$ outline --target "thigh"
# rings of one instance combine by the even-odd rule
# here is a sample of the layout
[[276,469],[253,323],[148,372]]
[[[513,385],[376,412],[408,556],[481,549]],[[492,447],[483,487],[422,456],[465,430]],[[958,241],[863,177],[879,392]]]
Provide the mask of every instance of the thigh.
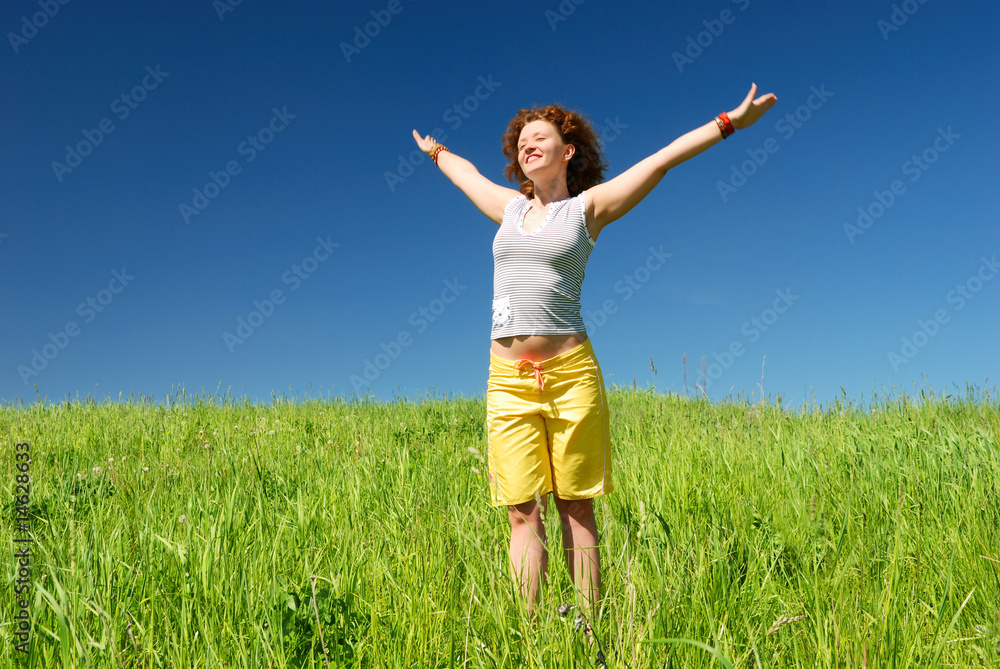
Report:
[[613,488],[611,475],[612,465],[609,412],[601,371],[594,358],[586,362],[560,371],[558,380],[553,384],[553,396],[546,404],[546,422],[549,433],[552,462],[553,492],[559,497],[566,500],[588,499],[611,492]]
[[534,377],[526,381],[491,372],[486,395],[487,405],[486,423],[491,501],[492,506],[511,506],[534,500],[536,495],[545,496],[552,490],[552,477],[547,434],[544,420],[539,408],[537,386],[533,389]]

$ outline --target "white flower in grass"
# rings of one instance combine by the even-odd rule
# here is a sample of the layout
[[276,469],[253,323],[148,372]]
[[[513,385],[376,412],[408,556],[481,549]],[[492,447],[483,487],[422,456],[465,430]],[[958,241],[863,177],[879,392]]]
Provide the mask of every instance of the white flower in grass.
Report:
[[110,457],[108,460],[109,463],[113,463],[114,461],[114,457]]
[[272,435],[275,434],[275,430],[270,430],[269,433],[270,434]]
[[149,468],[148,466],[144,467],[142,469],[143,472],[148,472]]
[[95,467],[91,470],[95,473],[100,473],[101,471],[101,467],[97,466],[99,467]]
[[182,514],[178,519],[178,522],[182,523],[186,523],[187,519],[187,516]]

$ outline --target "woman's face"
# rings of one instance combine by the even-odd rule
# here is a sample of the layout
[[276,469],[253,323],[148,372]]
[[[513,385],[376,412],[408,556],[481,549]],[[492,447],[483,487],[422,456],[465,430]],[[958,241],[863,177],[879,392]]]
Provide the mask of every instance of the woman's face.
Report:
[[531,174],[554,169],[558,170],[560,163],[568,162],[574,151],[574,147],[564,143],[556,127],[551,122],[544,120],[535,120],[525,125],[520,134],[518,145],[518,160],[522,171],[529,178],[534,180]]

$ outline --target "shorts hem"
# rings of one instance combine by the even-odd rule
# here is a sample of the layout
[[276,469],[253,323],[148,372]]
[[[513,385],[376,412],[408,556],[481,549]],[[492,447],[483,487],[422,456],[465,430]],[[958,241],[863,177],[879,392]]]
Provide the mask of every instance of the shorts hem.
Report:
[[[522,501],[512,502],[501,501],[495,500],[491,500],[491,505],[498,508],[501,507],[514,506],[526,503],[535,499],[535,495],[533,494]],[[538,496],[544,499],[551,493],[551,491],[544,493],[538,493]]]

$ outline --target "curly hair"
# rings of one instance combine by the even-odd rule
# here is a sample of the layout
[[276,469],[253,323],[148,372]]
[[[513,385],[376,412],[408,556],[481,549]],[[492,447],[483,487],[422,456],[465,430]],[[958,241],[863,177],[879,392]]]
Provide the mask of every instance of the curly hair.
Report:
[[510,182],[517,180],[520,192],[530,199],[534,197],[534,186],[532,181],[525,176],[518,161],[518,144],[523,127],[534,120],[544,120],[553,124],[559,132],[563,142],[575,146],[575,151],[567,168],[567,185],[571,198],[604,180],[604,173],[608,166],[601,153],[598,136],[585,116],[557,105],[549,105],[544,107],[535,106],[530,109],[520,109],[509,123],[502,140],[503,152],[510,162],[503,173]]

